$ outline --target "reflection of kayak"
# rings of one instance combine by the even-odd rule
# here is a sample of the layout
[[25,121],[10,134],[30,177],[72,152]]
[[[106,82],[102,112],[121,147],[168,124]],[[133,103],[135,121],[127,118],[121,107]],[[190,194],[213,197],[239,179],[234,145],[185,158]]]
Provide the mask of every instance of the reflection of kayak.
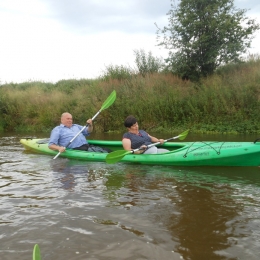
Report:
[[[120,161],[121,162],[160,165],[193,166],[260,166],[260,142],[228,142],[206,141],[200,141],[196,142],[168,142],[163,145],[157,147],[163,147],[169,150],[169,152],[161,154],[137,154],[139,155],[129,154],[125,155]],[[89,161],[96,161],[105,162],[106,160],[107,153],[90,152],[68,149],[66,149],[66,152],[60,154],[61,157]],[[55,156],[58,152],[48,149],[48,139],[21,139],[20,141],[25,148],[32,151]],[[89,144],[109,148],[113,151],[122,150],[122,141],[116,141],[94,140],[88,140]]]

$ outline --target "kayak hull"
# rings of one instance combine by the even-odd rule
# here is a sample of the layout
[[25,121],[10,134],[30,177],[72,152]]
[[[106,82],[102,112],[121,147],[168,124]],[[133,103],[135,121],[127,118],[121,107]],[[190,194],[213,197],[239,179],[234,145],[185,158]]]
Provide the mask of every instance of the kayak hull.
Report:
[[[142,164],[159,165],[184,166],[260,166],[260,142],[232,142],[201,141],[197,142],[169,142],[157,147],[162,147],[170,151],[166,153],[156,154],[127,154],[118,162]],[[65,158],[89,161],[105,162],[106,160],[107,153],[92,152],[68,149],[65,152],[60,154],[60,157],[65,157]],[[55,156],[58,152],[48,149],[48,139],[21,139],[20,141],[26,150],[30,150],[39,153]],[[110,148],[112,151],[123,150],[121,141],[92,140],[88,140],[89,144]]]

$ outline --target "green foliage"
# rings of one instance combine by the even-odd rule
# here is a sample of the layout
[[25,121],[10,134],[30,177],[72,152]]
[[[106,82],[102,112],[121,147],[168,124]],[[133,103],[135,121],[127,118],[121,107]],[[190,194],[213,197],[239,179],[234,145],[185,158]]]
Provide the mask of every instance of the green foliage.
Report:
[[260,133],[260,87],[260,58],[246,60],[242,63],[223,66],[213,75],[202,79],[199,84],[184,80],[169,73],[155,73],[144,75],[136,75],[126,79],[109,78],[105,81],[101,79],[92,81],[84,80],[78,80],[62,81],[57,84],[43,83],[36,83],[8,84],[0,87],[0,131],[7,131],[50,132],[52,128],[60,123],[60,115],[64,112],[69,112],[73,115],[75,123],[84,125],[87,119],[93,117],[99,110],[104,102],[114,89],[118,95],[112,106],[102,111],[95,120],[95,132],[125,132],[123,124],[125,117],[132,114],[137,117],[141,128],[145,129],[150,132],[177,132],[190,129],[194,132],[205,133]]
[[143,49],[140,50],[134,50],[135,58],[135,62],[137,66],[138,70],[139,73],[143,76],[147,75],[148,74],[157,73],[161,71],[164,67],[164,65],[162,59],[154,57],[151,52],[148,52],[147,55]]
[[[256,23],[256,21],[245,16],[246,10],[241,10],[234,7],[234,1],[220,0],[213,0],[209,1],[201,0],[181,0],[178,5],[174,5],[175,1],[171,4],[171,8],[168,14],[168,18],[169,24],[162,29],[158,28],[157,34],[159,45],[165,47],[170,50],[167,61],[168,65],[172,72],[177,73],[181,78],[188,79],[195,81],[199,80],[201,76],[205,77],[211,75],[220,65],[227,64],[231,62],[235,63],[240,61],[240,56],[245,53],[246,49],[250,47],[253,33],[260,29],[260,25]],[[163,36],[161,39],[161,33]]]
[[80,87],[85,87],[83,86],[91,85],[95,84],[95,80],[91,80],[85,79],[78,80],[74,79],[69,79],[71,80],[61,80],[56,83],[53,87],[56,89],[68,94],[72,94],[74,90]]
[[102,77],[101,75],[100,79],[105,81],[117,79],[115,80],[122,80],[131,79],[131,77],[135,74],[134,69],[133,71],[130,67],[115,65],[108,65],[107,67],[106,65],[106,70],[104,71]]
[[1,87],[5,88],[6,86],[10,91],[11,89],[16,90],[22,90],[26,91],[28,89],[35,88],[33,87],[41,88],[41,90],[48,91],[53,88],[53,84],[51,83],[46,82],[32,81],[28,81],[30,82],[25,82],[18,84],[19,83],[14,83],[4,84],[0,86]]

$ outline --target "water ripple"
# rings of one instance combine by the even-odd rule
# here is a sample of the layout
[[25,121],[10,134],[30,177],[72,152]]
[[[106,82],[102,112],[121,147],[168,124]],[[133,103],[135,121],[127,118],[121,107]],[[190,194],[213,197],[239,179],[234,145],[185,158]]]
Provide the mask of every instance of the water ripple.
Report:
[[30,259],[34,243],[40,244],[43,259],[76,259],[181,259],[179,258],[196,260],[205,259],[258,259],[260,243],[260,176],[258,168],[193,167],[195,168],[134,165],[120,163],[113,165],[77,161],[60,158],[54,160],[48,156],[26,152],[21,148],[18,137],[1,137],[0,142],[1,147],[0,156],[0,248],[1,260]]

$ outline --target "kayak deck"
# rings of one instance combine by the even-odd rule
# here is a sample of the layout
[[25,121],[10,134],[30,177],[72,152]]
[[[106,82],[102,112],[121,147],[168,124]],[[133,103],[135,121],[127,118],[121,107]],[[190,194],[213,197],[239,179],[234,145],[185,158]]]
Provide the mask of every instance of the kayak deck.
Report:
[[[119,162],[143,164],[182,166],[260,166],[260,142],[230,142],[208,141],[200,141],[198,142],[169,142],[157,146],[170,150],[166,153],[156,154],[126,154]],[[66,152],[60,154],[60,157],[64,157],[72,159],[105,162],[106,160],[107,153],[92,152],[69,149],[66,149]],[[20,142],[26,149],[36,152],[55,156],[58,152],[48,149],[48,139],[21,139]],[[87,140],[90,144],[111,149],[112,151],[123,150],[122,141],[91,140]]]

